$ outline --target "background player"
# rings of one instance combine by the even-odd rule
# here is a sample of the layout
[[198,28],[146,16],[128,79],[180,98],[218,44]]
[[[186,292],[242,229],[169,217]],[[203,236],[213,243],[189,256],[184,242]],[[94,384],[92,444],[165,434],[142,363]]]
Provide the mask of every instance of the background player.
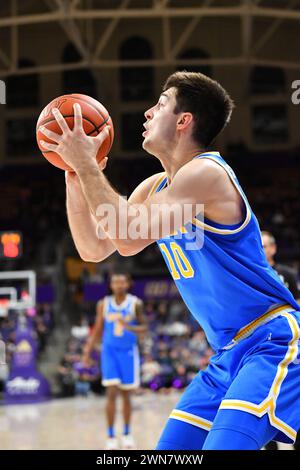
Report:
[[[62,136],[45,129],[41,130],[55,143],[40,143],[48,150],[55,151],[76,171],[90,212],[96,217],[98,207],[108,203],[114,210],[118,221],[126,214],[121,236],[98,214],[102,230],[107,236],[103,244],[94,231],[88,235],[81,246],[86,251],[90,243],[96,249],[91,251],[95,259],[102,260],[116,249],[124,256],[134,255],[156,240],[179,290],[187,306],[202,326],[211,345],[217,352],[207,369],[196,376],[171,414],[157,449],[258,449],[274,438],[286,442],[293,442],[300,424],[300,367],[297,359],[300,334],[298,305],[292,295],[268,264],[263,251],[258,223],[233,171],[217,152],[206,151],[230,119],[234,103],[220,84],[200,73],[178,72],[168,77],[158,102],[144,114],[146,118],[143,147],[160,160],[165,172],[148,178],[134,192],[129,201],[125,201],[110,185],[98,165],[95,158],[99,147],[107,136],[107,129],[94,138],[89,137],[83,132],[80,105],[74,105],[75,123],[72,132],[58,109],[52,111],[62,130]],[[133,199],[143,202],[145,237],[130,237],[129,230],[137,220]],[[196,249],[188,250],[187,245],[196,234]],[[150,210],[154,204],[161,208],[160,218]],[[169,219],[170,225],[163,223],[172,205],[174,212]],[[199,216],[198,204],[204,204],[204,218]],[[183,212],[187,203],[192,211]],[[80,227],[73,225],[74,236]],[[82,225],[84,216],[76,222]]]
[[300,294],[297,283],[297,274],[295,270],[288,266],[282,264],[275,261],[275,257],[277,252],[277,248],[276,241],[274,237],[270,232],[266,231],[262,231],[262,241],[264,249],[268,262],[277,273],[282,281],[291,292],[299,304],[300,300]]
[[[276,263],[275,258],[277,252],[277,248],[276,241],[274,237],[270,232],[266,231],[262,231],[262,241],[264,249],[267,259],[269,263],[272,267],[278,274],[282,281],[286,286],[292,293],[299,304],[300,300],[300,295],[299,290],[297,284],[297,273],[293,269],[288,266],[282,264]],[[278,445],[276,441],[272,441],[265,446],[267,450],[278,450]],[[296,441],[294,445],[296,450],[300,448],[300,433],[298,432]]]
[[130,279],[128,274],[115,273],[111,276],[110,285],[112,295],[104,297],[97,305],[97,315],[94,329],[84,349],[84,362],[89,362],[91,352],[102,335],[101,365],[102,369],[102,384],[107,388],[107,400],[106,409],[108,429],[108,437],[106,449],[115,450],[119,447],[114,428],[116,409],[116,400],[119,389],[122,395],[124,427],[121,443],[123,449],[134,449],[134,441],[130,431],[131,406],[130,395],[131,391],[139,386],[139,357],[137,341],[137,335],[146,331],[146,327],[142,310],[142,303],[140,299],[128,293],[130,286]]

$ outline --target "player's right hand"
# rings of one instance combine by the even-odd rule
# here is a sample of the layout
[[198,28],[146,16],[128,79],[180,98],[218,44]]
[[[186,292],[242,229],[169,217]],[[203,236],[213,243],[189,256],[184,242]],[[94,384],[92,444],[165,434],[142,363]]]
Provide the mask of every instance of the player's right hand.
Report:
[[[67,185],[76,185],[80,184],[79,178],[78,178],[77,174],[73,171],[65,171],[65,180]],[[104,157],[99,163],[99,168],[100,168],[102,172],[106,167],[108,159],[108,157]]]
[[91,361],[90,354],[87,352],[83,352],[82,359],[82,361],[81,361],[85,367],[89,367],[91,365]]

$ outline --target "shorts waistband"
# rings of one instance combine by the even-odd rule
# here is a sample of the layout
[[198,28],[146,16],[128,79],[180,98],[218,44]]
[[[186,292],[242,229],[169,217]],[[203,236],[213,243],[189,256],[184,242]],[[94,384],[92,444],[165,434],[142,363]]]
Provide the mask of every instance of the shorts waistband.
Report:
[[230,349],[241,341],[249,336],[259,327],[267,323],[275,318],[280,316],[283,312],[288,313],[294,312],[296,310],[290,304],[286,304],[267,312],[254,320],[240,329],[232,340],[224,347],[221,349]]

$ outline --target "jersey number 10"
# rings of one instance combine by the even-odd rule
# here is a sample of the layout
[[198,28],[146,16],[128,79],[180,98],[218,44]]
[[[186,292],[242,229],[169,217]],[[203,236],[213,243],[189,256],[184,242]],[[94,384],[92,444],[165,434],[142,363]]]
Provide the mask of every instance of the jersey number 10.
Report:
[[194,277],[194,271],[189,261],[185,255],[181,247],[175,242],[171,242],[169,249],[165,243],[160,243],[160,248],[167,258],[170,269],[171,274],[174,280],[177,280],[181,278],[190,278]]

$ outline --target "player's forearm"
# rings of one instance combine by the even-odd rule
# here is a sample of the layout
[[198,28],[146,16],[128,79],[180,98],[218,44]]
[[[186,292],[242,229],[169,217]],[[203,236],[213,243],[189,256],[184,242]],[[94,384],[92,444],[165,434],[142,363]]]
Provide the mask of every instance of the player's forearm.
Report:
[[74,214],[67,209],[68,215],[68,220],[73,240],[80,257],[85,261],[90,262],[99,262],[105,259],[117,250],[115,247],[107,237],[101,240],[98,239],[96,233],[96,228],[92,222],[83,214]]
[[96,221],[94,220],[87,203],[83,205],[82,200],[79,208],[78,203],[67,186],[67,201],[66,201],[68,221],[73,239],[78,252],[82,259],[86,261],[97,262],[101,261],[106,258],[116,250],[114,245],[104,233],[101,227],[97,227]]
[[146,325],[136,325],[132,326],[126,326],[126,328],[127,330],[132,332],[135,333],[140,334],[138,333],[143,333],[145,332],[147,328]]
[[102,331],[97,331],[92,333],[84,347],[84,353],[90,355],[93,350],[98,342],[99,342],[100,338],[102,335]]
[[[99,223],[105,233],[113,240],[114,244],[118,247],[120,246],[120,221],[122,214],[127,214],[128,208],[127,201],[124,199],[111,187],[103,173],[98,167],[97,165],[91,165],[88,167],[83,167],[78,173],[83,191],[90,208],[93,215]],[[126,232],[126,227],[124,227]]]
[[[84,193],[90,208],[103,230],[111,240],[121,255],[128,256],[138,253],[150,244],[156,241],[160,236],[152,237],[148,235],[159,231],[152,227],[151,214],[145,204],[131,204],[115,191],[110,185],[102,171],[95,165],[90,165],[89,168],[85,167],[81,169],[77,169],[78,173]],[[137,226],[141,224],[143,232],[140,236]],[[141,219],[137,207],[144,209]],[[159,224],[159,219],[157,216],[154,223]]]

